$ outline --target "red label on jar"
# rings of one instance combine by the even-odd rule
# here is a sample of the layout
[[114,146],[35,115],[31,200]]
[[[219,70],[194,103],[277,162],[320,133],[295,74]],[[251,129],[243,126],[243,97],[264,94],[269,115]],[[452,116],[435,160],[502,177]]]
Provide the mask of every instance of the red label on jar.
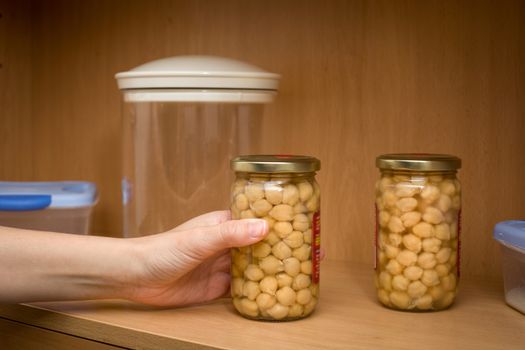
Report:
[[320,245],[321,241],[320,232],[320,211],[314,212],[312,223],[312,243],[311,247],[312,251],[312,283],[319,283],[320,275]]

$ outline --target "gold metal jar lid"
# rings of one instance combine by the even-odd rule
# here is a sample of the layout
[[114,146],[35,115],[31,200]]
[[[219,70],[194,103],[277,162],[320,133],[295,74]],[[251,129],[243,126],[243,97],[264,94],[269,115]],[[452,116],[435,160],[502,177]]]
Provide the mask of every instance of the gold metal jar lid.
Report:
[[231,160],[231,168],[236,172],[263,173],[299,173],[314,172],[320,170],[320,160],[314,157],[295,155],[242,155]]
[[376,158],[376,166],[381,169],[401,170],[418,171],[454,171],[461,168],[461,159],[455,156],[443,154],[405,153],[407,154],[387,154],[381,155]]

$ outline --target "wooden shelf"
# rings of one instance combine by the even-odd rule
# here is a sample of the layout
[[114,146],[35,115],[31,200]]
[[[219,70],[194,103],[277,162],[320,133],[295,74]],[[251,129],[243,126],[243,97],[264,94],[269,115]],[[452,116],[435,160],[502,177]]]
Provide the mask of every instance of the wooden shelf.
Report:
[[504,302],[501,287],[498,283],[475,280],[461,281],[461,291],[456,303],[450,310],[428,313],[415,313],[392,311],[380,306],[375,298],[371,266],[325,261],[322,267],[320,305],[310,318],[298,321],[283,323],[271,323],[246,320],[235,313],[228,299],[220,300],[211,304],[177,309],[154,309],[121,301],[58,302],[15,305],[0,305],[0,317],[38,327],[116,346],[134,348],[165,348],[198,349],[218,348],[231,349],[304,349],[368,349],[379,348],[400,349],[523,349],[525,345],[525,316],[507,306]]

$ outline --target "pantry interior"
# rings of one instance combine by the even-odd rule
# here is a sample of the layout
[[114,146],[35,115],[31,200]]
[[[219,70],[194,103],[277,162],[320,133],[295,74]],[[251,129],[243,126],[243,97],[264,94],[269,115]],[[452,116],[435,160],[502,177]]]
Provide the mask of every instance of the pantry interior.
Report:
[[[246,61],[282,75],[278,96],[273,104],[268,106],[262,124],[264,153],[305,154],[319,158],[323,166],[317,177],[322,189],[322,246],[327,253],[321,269],[321,300],[319,312],[304,321],[283,324],[253,323],[234,314],[227,301],[179,310],[150,310],[120,302],[49,303],[36,305],[0,305],[0,335],[20,342],[28,331],[42,339],[96,348],[156,344],[157,348],[176,344],[182,348],[223,348],[262,347],[258,332],[269,331],[273,340],[264,343],[283,348],[313,348],[319,343],[302,338],[330,334],[326,347],[345,348],[353,340],[357,347],[416,347],[416,342],[403,343],[402,335],[417,325],[421,328],[416,340],[433,339],[451,347],[495,347],[496,341],[504,341],[509,348],[518,348],[525,338],[519,331],[525,326],[524,317],[504,304],[499,246],[492,237],[493,226],[499,221],[522,218],[525,211],[525,97],[525,5],[518,1],[489,2],[347,1],[112,1],[0,1],[0,180],[20,181],[78,179],[96,182],[101,196],[94,213],[93,231],[106,236],[121,237],[121,104],[114,74],[158,58],[186,54],[218,55]],[[376,155],[393,152],[447,153],[461,157],[463,164],[459,174],[463,191],[460,295],[454,308],[438,313],[412,314],[385,310],[375,301],[373,282],[374,242],[374,184],[379,175],[374,163]],[[198,324],[215,329],[208,334],[191,330]],[[219,335],[231,327],[235,336]],[[444,325],[444,329],[434,332],[432,325]],[[461,330],[472,337],[463,340]],[[225,317],[232,323],[220,325]]]

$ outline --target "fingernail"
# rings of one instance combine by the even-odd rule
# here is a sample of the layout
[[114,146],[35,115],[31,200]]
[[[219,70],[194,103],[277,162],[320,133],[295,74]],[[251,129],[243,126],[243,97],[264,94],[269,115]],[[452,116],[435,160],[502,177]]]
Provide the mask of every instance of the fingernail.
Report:
[[249,228],[249,236],[252,238],[259,238],[263,236],[265,232],[266,223],[267,222],[258,220],[257,222],[250,223]]

